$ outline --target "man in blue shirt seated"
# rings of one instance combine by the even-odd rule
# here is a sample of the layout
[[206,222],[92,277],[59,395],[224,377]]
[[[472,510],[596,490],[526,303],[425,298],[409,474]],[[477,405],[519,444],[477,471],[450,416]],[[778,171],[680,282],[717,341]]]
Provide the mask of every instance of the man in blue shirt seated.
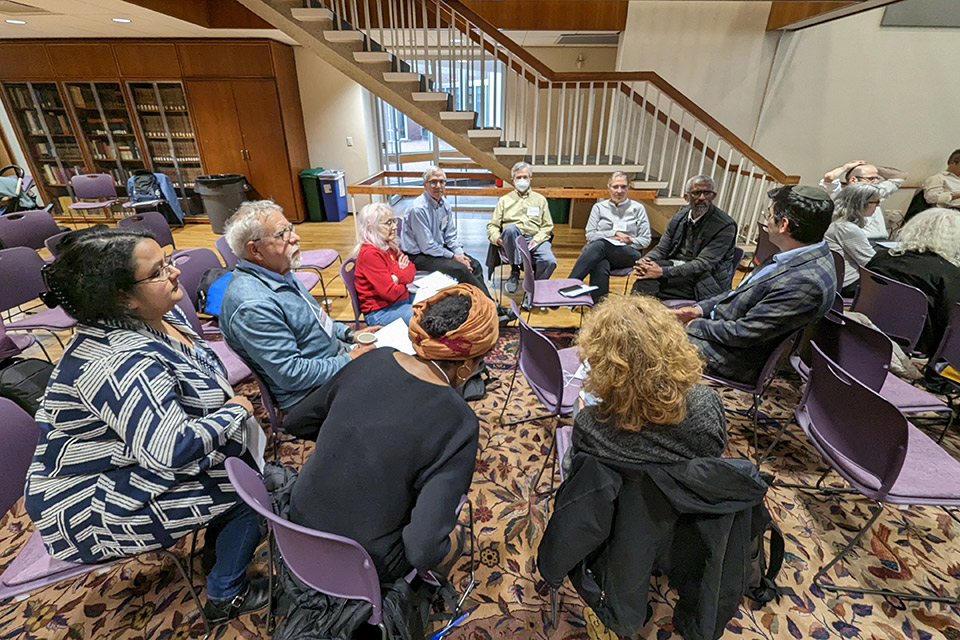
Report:
[[241,258],[225,291],[221,305],[220,327],[227,343],[267,384],[281,410],[287,411],[302,400],[314,389],[322,385],[352,359],[372,349],[373,345],[353,345],[353,331],[343,324],[332,319],[295,276],[293,270],[300,265],[300,238],[277,204],[268,200],[245,202],[228,222],[224,235],[232,250]]
[[684,324],[691,342],[700,349],[707,366],[707,373],[743,382],[755,381],[769,355],[788,334],[819,319],[830,309],[835,297],[837,282],[832,256],[823,238],[833,213],[833,202],[821,188],[807,186],[784,186],[767,192],[772,201],[763,216],[771,241],[780,251],[762,264],[735,289],[673,311]]

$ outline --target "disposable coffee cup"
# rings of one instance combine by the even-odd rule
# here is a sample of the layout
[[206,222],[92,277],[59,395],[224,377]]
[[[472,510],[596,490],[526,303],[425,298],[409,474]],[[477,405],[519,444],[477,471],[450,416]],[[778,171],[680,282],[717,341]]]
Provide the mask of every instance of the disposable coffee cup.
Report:
[[367,345],[375,343],[377,339],[376,335],[372,333],[367,332],[363,333],[355,335],[355,342],[362,345]]

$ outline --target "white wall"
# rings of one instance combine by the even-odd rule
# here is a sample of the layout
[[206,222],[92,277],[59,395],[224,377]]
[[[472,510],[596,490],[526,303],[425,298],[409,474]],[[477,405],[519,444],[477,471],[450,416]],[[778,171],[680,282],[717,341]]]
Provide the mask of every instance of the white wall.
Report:
[[[327,169],[341,169],[345,171],[347,184],[355,183],[379,170],[376,135],[368,95],[365,89],[306,49],[297,46],[295,53],[310,163],[312,167],[321,166]],[[369,200],[365,197],[356,197],[357,206],[361,206]],[[346,137],[353,137],[353,147],[347,147]]]
[[[555,46],[551,47],[541,46],[529,46],[524,48],[551,69],[558,72],[607,72],[617,70],[618,49],[614,47],[585,47]],[[582,66],[577,68],[577,59],[582,55]]]

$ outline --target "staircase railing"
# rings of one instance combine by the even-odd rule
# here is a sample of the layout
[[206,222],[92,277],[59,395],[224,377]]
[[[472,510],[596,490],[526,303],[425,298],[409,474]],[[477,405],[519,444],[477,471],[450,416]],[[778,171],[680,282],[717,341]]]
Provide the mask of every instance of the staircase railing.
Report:
[[[450,94],[449,109],[476,112],[475,135],[500,137],[495,154],[510,158],[526,157],[540,172],[552,174],[606,172],[618,169],[637,175],[667,197],[680,197],[687,177],[701,173],[714,177],[718,193],[717,204],[737,220],[743,241],[752,241],[766,192],[777,185],[797,183],[798,177],[785,174],[657,74],[652,72],[556,73],[458,0],[322,0],[322,4],[335,13],[334,29],[360,31],[364,36],[364,50],[392,53],[395,71],[421,74],[424,80],[423,90]],[[306,0],[308,6],[321,6],[321,0]]]

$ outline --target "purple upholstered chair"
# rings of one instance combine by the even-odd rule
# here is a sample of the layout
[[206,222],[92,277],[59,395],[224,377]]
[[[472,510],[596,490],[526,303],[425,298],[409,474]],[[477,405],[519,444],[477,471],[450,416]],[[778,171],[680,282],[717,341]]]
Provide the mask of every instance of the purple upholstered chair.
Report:
[[589,293],[584,294],[574,297],[567,297],[559,293],[560,288],[585,284],[580,279],[558,279],[536,280],[532,257],[526,239],[518,236],[516,244],[517,248],[520,252],[523,265],[523,274],[521,283],[527,302],[530,306],[531,312],[528,312],[528,321],[533,307],[550,307],[579,306],[581,310],[581,317],[583,307],[592,307],[594,303]]
[[[40,294],[46,291],[41,274],[41,270],[45,263],[35,250],[25,247],[12,248],[0,250],[0,311],[6,311],[37,299]],[[72,329],[76,324],[76,320],[67,315],[59,306],[52,309],[44,308],[21,319],[6,323],[6,331],[25,331],[29,332],[43,330],[52,332],[62,347],[63,343],[55,332]]]
[[143,230],[151,233],[161,247],[171,246],[173,250],[172,255],[177,255],[181,252],[176,249],[175,241],[168,223],[162,213],[154,211],[148,211],[141,213],[137,213],[118,220],[117,226],[122,228]]
[[[338,261],[342,264],[342,259],[340,255],[336,250],[330,249],[314,249],[310,250],[302,250],[300,254],[301,260],[301,269],[313,271],[318,276],[323,295],[323,302],[329,313],[329,302],[326,290],[326,283],[323,276],[323,270],[329,267]],[[300,273],[306,273],[302,271],[298,271],[298,278]]]
[[[232,385],[236,385],[250,375],[252,371],[234,351],[224,341],[207,341],[208,345],[222,361],[226,369],[228,382]],[[188,295],[185,291],[183,296],[177,305],[183,312],[194,331],[199,335],[203,336],[203,329],[195,308]],[[183,290],[183,284],[180,289]]]
[[65,236],[72,232],[72,230],[58,233],[49,237],[44,240],[44,245],[54,259],[59,255],[59,245],[64,236]]
[[96,209],[104,209],[104,217],[111,218],[111,206],[119,201],[113,176],[103,173],[94,173],[71,176],[71,183],[75,197],[80,200],[87,200],[87,202],[75,202],[69,205],[68,210],[80,213],[82,219],[87,223],[86,212]]
[[[238,458],[228,458],[225,464],[229,478],[241,499],[266,519],[271,536],[290,571],[302,582],[317,591],[334,597],[367,601],[373,608],[368,623],[380,627],[383,639],[387,639],[387,631],[384,625],[379,577],[372,560],[366,550],[358,542],[345,537],[319,531],[290,522],[275,514],[268,494],[259,474]],[[271,591],[273,587],[273,557],[271,545],[269,576]],[[272,606],[268,613],[268,630],[272,628]]]
[[927,297],[920,289],[876,273],[861,266],[858,291],[851,305],[851,310],[867,315],[880,330],[903,347],[908,354],[916,354],[915,347],[923,331],[928,313],[929,303]]
[[355,276],[356,258],[350,258],[341,263],[339,270],[340,277],[345,287],[353,309],[354,315],[354,322],[356,330],[360,328],[360,322],[361,314],[359,301],[355,286]]
[[[960,506],[960,463],[909,422],[895,407],[829,358],[814,343],[810,378],[802,401],[795,411],[797,422],[829,467],[837,472],[855,491],[880,504],[870,507],[871,517],[838,553],[818,571],[813,580],[814,584],[825,590],[879,595],[907,600],[916,600],[959,604],[960,599],[923,594],[894,592],[889,590],[843,587],[824,581],[833,566],[859,542],[884,511],[884,505],[933,505],[945,508]],[[950,591],[953,585],[946,585],[944,591]]]
[[[945,329],[942,339],[937,349],[929,360],[928,365],[938,372],[949,366],[960,372],[960,303],[955,303],[951,310],[949,323]],[[950,381],[951,386],[958,387],[957,383]]]
[[[835,270],[837,278],[837,293],[839,294],[843,286],[845,271],[845,263],[843,255],[835,250],[831,250]],[[849,307],[853,302],[854,298],[846,298],[841,296],[843,307]]]
[[[239,259],[230,247],[224,236],[220,236],[215,241],[215,247],[220,254],[227,268],[234,269],[238,263]],[[305,287],[309,291],[319,283],[321,279],[317,273],[313,272],[296,271],[295,276]]]
[[[26,543],[0,575],[0,602],[5,602],[12,598],[23,598],[32,592],[58,583],[65,580],[94,572],[104,572],[119,560],[98,564],[82,564],[58,560],[48,554],[38,530],[34,530]],[[32,461],[40,432],[39,427],[32,417],[13,402],[5,398],[0,398],[0,441],[4,442],[0,450],[0,514],[8,512],[23,494],[28,468]],[[185,582],[196,605],[208,634],[211,628],[203,613],[203,608],[186,568],[177,555],[165,549],[155,551],[172,559]]]
[[178,278],[180,284],[189,296],[195,308],[199,305],[198,298],[199,285],[204,274],[210,268],[223,268],[222,264],[214,251],[206,248],[194,248],[177,251],[177,269],[181,272]]
[[0,248],[27,247],[36,250],[43,248],[46,239],[61,232],[59,227],[50,214],[44,210],[32,210],[28,211],[22,211],[0,216]]
[[52,361],[44,348],[36,339],[32,334],[7,334],[1,318],[0,321],[0,362],[10,357],[18,355],[25,349],[34,344],[38,344],[46,357],[51,363]]
[[[752,395],[753,401],[752,405],[754,446],[755,451],[759,457],[758,440],[759,409],[763,396],[775,377],[777,364],[784,355],[791,350],[798,340],[803,330],[802,328],[790,333],[783,338],[771,352],[757,377],[754,381],[746,383],[713,375],[703,374],[703,378],[735,389]],[[758,467],[767,455],[762,456],[757,458]]]

